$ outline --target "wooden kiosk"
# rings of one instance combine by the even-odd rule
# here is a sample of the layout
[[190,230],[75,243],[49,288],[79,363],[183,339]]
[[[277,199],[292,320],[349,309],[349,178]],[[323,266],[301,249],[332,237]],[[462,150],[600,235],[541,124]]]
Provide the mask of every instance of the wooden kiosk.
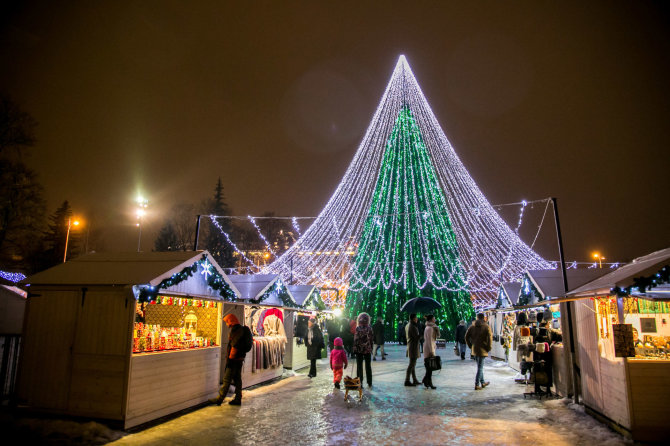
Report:
[[[254,347],[247,355],[242,372],[242,382],[244,388],[282,377],[287,346],[293,342],[292,330],[286,329],[287,315],[285,307],[294,308],[296,304],[289,290],[278,275],[270,274],[256,274],[252,275],[230,275],[229,279],[239,294],[238,302],[226,302],[223,307],[223,315],[231,313],[236,315],[240,322],[249,326],[254,336]],[[227,332],[223,336],[222,346],[223,352],[227,351]],[[223,354],[220,364],[221,372],[225,369],[226,358]]]
[[[627,431],[635,441],[650,442],[666,442],[670,433],[667,412],[670,390],[670,247],[642,257],[570,292],[568,297],[574,300],[574,321],[578,364],[580,369],[581,396],[588,411],[606,419],[617,429]],[[630,331],[630,338],[624,333]]]
[[224,300],[235,300],[238,292],[218,265],[204,251],[194,252],[103,253],[86,255],[32,276],[25,280],[29,290],[24,327],[24,339],[19,371],[18,404],[32,410],[117,421],[125,429],[204,402],[217,394],[221,359],[221,320]]
[[310,362],[307,358],[306,347],[299,333],[296,333],[296,327],[303,317],[307,317],[325,309],[325,305],[320,296],[319,289],[313,285],[289,285],[288,288],[292,295],[296,303],[298,308],[289,309],[285,310],[287,314],[285,324],[287,331],[293,334],[291,341],[287,345],[286,352],[284,368],[296,370],[309,366]]

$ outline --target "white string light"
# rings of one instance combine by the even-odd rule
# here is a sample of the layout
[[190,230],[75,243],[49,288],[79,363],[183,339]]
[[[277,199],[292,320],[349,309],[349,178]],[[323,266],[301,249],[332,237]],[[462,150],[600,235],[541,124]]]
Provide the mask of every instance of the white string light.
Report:
[[[401,56],[369,127],[341,182],[321,213],[293,246],[262,271],[280,274],[286,280],[292,275],[297,282],[319,284],[326,279],[344,289],[354,282],[357,287],[376,288],[380,282],[387,288],[398,283],[412,281],[422,288],[429,284],[443,290],[461,268],[465,275],[460,287],[471,292],[497,292],[500,281],[519,280],[523,272],[529,269],[544,269],[552,266],[523,242],[517,234],[528,202],[522,201],[517,227],[512,231],[488,202],[464,167],[444,134],[423,95],[405,59]],[[396,231],[400,218],[404,224],[416,224],[421,242],[419,248],[425,261],[421,268],[403,259],[392,249],[380,256],[385,262],[368,266],[362,274],[355,275],[350,263],[366,221],[386,145],[400,111],[403,106],[409,106],[421,134],[422,140],[431,162],[426,168],[433,168],[447,201],[442,208],[439,203],[429,203],[432,208],[422,212],[419,219],[404,214],[407,210],[397,209],[392,219],[384,218],[382,224],[396,225],[382,229]],[[447,211],[456,236],[461,261],[459,265],[447,265],[448,277],[437,277],[432,266],[437,262],[451,262],[446,253],[446,249],[431,253],[425,252],[427,237],[431,236],[423,226],[431,220],[431,213]],[[389,190],[386,200],[393,200],[393,193],[420,195],[426,193],[425,186],[416,182],[425,172],[404,172],[404,191]],[[405,262],[400,278],[389,273],[391,263]]]

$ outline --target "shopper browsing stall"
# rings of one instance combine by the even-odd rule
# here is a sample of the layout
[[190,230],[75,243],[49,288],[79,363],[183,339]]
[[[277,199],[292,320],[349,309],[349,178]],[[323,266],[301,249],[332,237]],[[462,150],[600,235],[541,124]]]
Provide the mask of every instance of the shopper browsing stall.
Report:
[[307,335],[305,340],[305,344],[307,348],[307,357],[310,361],[310,370],[308,376],[311,378],[317,376],[316,364],[316,360],[321,358],[321,351],[324,347],[324,338],[315,318],[309,318],[308,325]]
[[219,396],[209,401],[220,406],[228,393],[231,383],[235,386],[235,398],[228,403],[231,405],[241,405],[242,393],[242,379],[241,375],[243,363],[247,352],[250,350],[253,344],[253,338],[248,327],[240,325],[239,321],[234,314],[228,314],[223,319],[230,330],[228,347],[226,368],[223,379],[223,383],[219,391]]

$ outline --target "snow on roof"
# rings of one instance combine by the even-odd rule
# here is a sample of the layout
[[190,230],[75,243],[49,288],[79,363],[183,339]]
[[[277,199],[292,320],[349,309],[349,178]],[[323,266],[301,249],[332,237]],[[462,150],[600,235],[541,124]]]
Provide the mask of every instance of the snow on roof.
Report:
[[[166,278],[170,277],[184,268],[200,260],[208,251],[177,251],[173,252],[146,252],[94,253],[82,256],[33,275],[22,281],[23,284],[38,285],[128,285],[147,284],[156,285]],[[226,276],[221,269],[209,255],[208,260],[221,275]]]
[[[239,292],[239,298],[247,300],[253,299],[257,299],[271,286],[278,280],[280,276],[275,274],[241,274],[227,276]],[[265,305],[266,301],[263,302]]]
[[517,304],[521,288],[521,282],[506,282],[501,285],[503,290],[503,292],[512,306]]
[[286,287],[292,295],[296,303],[300,306],[304,305],[305,302],[316,288],[316,286],[312,285],[290,285]]
[[[530,270],[525,273],[533,283],[544,299],[556,298],[565,296],[562,274],[560,269],[550,270]],[[568,285],[568,289],[573,289],[593,280],[594,279],[601,276],[606,273],[601,269],[594,268],[592,269],[570,269],[566,271]]]
[[627,264],[611,272],[581,286],[568,293],[572,297],[584,297],[609,294],[611,289],[617,286],[623,288],[632,285],[634,278],[649,276],[658,272],[664,266],[670,264],[670,248],[666,248],[638,258]]

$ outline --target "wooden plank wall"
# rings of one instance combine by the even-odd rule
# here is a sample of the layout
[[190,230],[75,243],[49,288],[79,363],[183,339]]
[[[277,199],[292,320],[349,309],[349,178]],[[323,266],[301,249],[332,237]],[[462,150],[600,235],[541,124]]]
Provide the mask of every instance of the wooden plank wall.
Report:
[[602,389],[600,383],[600,366],[596,323],[593,302],[589,300],[585,300],[576,302],[574,314],[575,322],[575,350],[578,355],[581,374],[581,393],[585,404],[595,410],[604,414],[604,410],[602,394]]
[[[585,405],[607,417],[611,420],[627,429],[630,429],[630,418],[626,388],[625,366],[622,359],[618,358],[609,359],[602,357],[599,346],[598,332],[593,301],[587,299],[574,302],[575,313],[576,349],[578,351],[579,365],[581,373],[581,393]],[[611,340],[605,340],[602,342],[611,342]]]
[[131,359],[131,367],[125,428],[129,428],[160,417],[201,403],[217,395],[219,385],[220,347],[207,348],[160,353],[152,353],[133,355]]
[[69,413],[109,419],[123,419],[125,412],[126,387],[129,370],[132,326],[134,313],[135,299],[129,289],[109,288],[93,288],[88,291],[80,306],[73,345],[72,370],[70,386]]
[[23,336],[19,375],[17,386],[19,402],[32,408],[62,411],[67,410],[72,357],[71,350],[74,338],[75,324],[82,293],[76,290],[64,291],[49,291],[44,289],[34,288],[30,291],[40,295],[31,297],[27,300],[26,315],[24,322]]
[[670,401],[670,361],[629,360],[628,365],[629,387],[632,406],[632,433],[635,441],[655,441],[659,442],[666,441],[670,435],[670,424],[668,420],[668,401]]

